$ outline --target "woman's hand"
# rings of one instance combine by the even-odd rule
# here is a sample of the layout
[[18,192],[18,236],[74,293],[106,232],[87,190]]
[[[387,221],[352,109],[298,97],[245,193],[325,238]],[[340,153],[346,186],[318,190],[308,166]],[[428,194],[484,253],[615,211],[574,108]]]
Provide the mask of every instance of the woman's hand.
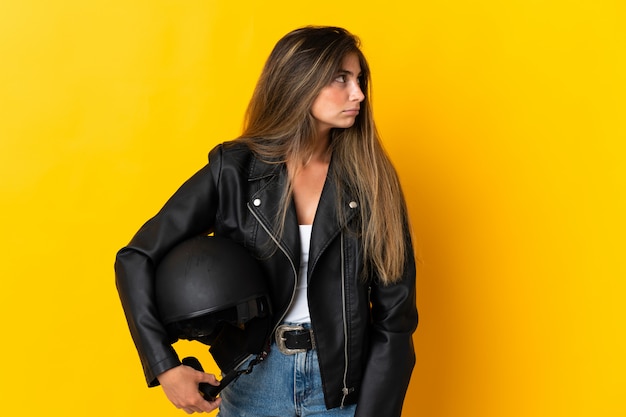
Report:
[[186,365],[181,365],[170,369],[160,374],[157,378],[167,397],[177,408],[182,409],[189,414],[196,412],[209,412],[219,407],[222,399],[219,398],[212,402],[205,400],[198,390],[199,383],[208,383],[212,385],[219,385],[219,382],[214,375],[198,371]]

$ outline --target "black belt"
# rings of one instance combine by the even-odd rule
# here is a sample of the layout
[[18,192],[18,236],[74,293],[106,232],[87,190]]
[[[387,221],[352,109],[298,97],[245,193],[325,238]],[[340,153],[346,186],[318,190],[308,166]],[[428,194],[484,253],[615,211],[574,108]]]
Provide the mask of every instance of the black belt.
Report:
[[315,348],[315,343],[312,331],[301,326],[281,325],[276,330],[275,334],[276,344],[278,348],[283,354],[290,355],[307,351]]

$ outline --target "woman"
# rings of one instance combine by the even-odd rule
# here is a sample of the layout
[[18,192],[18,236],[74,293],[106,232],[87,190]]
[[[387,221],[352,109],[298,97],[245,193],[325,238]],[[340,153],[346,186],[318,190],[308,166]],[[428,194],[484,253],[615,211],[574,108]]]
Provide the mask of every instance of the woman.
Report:
[[[250,103],[243,134],[237,140],[219,145],[210,152],[209,164],[184,183],[156,216],[147,222],[116,258],[117,286],[149,386],[160,384],[171,402],[188,413],[207,412],[219,407],[221,416],[303,416],[317,413],[330,416],[399,416],[415,359],[411,336],[418,324],[415,303],[415,265],[405,204],[396,173],[381,146],[368,99],[369,67],[359,47],[358,39],[343,29],[334,27],[306,27],[290,32],[277,43],[266,63]],[[293,326],[309,335],[310,344],[295,353],[273,341],[268,359],[224,389],[216,402],[205,401],[198,392],[198,382],[217,384],[215,377],[181,365],[157,316],[152,295],[155,265],[174,245],[190,237],[212,232],[240,243],[258,258],[268,278],[274,311],[275,331],[282,341],[293,333]]]

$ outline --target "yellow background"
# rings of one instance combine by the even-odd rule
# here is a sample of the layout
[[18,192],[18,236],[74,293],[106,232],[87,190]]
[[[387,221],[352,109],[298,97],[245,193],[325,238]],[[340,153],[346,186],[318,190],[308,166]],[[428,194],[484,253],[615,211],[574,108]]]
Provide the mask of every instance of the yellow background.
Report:
[[[0,368],[0,414],[7,416],[180,416],[158,388],[147,390],[114,288],[113,255],[189,176],[204,164],[208,150],[217,143],[238,136],[243,114],[262,65],[274,43],[288,30],[307,24],[339,24],[360,35],[373,70],[375,114],[387,148],[401,175],[423,260],[418,281],[421,322],[415,337],[417,361],[403,416],[626,416],[625,252],[626,120],[626,3],[622,0],[492,0],[317,2],[195,0],[105,1],[1,0],[0,7],[0,240],[2,364]],[[180,343],[181,353],[193,352],[208,362],[204,347]]]

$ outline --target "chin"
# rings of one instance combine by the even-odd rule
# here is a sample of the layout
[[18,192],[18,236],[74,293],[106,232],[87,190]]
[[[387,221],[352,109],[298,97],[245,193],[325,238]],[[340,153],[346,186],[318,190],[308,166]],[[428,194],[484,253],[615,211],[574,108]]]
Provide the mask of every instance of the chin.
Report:
[[355,119],[351,119],[353,120],[346,120],[341,123],[337,123],[334,127],[336,128],[340,128],[344,129],[352,127],[355,123]]

